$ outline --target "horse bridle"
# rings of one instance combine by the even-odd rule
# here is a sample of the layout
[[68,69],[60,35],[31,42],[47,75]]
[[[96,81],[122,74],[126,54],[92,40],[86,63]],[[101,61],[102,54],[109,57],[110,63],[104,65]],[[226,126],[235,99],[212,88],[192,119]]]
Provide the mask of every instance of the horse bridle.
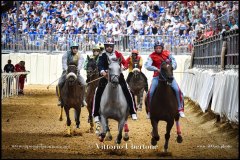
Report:
[[87,75],[91,77],[94,75],[98,74],[97,70],[98,71],[97,67],[96,69],[92,70],[91,71],[87,70]]
[[[168,63],[164,61],[165,62],[162,62],[160,69],[160,73],[158,73],[162,76],[159,76],[159,80],[162,81],[166,81],[167,85],[171,85],[171,82],[168,81],[166,77],[166,73],[162,70],[162,65],[166,63],[168,64],[166,65],[171,65],[169,64]],[[161,80],[161,78],[162,78],[162,79]]]

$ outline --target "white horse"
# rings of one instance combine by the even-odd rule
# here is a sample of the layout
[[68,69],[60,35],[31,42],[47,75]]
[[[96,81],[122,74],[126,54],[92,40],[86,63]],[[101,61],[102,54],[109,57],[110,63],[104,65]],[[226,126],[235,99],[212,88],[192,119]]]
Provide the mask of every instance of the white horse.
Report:
[[[108,79],[108,83],[106,86],[101,98],[100,107],[100,113],[102,129],[99,139],[102,142],[106,136],[110,141],[112,138],[108,125],[108,119],[113,119],[117,121],[118,123],[118,135],[116,141],[117,144],[121,144],[123,126],[124,127],[125,137],[124,135],[124,139],[126,142],[129,138],[128,133],[128,127],[126,122],[128,117],[129,112],[129,108],[124,94],[122,89],[119,83],[119,79],[121,72],[120,59],[118,59],[113,61],[109,61]],[[107,132],[107,137],[106,135]]]

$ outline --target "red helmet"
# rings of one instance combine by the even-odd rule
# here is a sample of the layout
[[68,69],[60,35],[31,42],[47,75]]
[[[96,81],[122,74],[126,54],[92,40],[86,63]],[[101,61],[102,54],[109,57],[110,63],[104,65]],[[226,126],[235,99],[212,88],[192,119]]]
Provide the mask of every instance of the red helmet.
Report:
[[134,53],[135,54],[139,54],[138,50],[137,49],[133,49],[132,51],[132,55]]

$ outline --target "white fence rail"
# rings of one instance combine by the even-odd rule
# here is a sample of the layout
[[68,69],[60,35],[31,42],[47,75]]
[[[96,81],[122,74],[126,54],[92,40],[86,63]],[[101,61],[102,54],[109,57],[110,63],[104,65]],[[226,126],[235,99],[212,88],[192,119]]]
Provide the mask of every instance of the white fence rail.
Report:
[[28,72],[17,72],[15,73],[3,73],[1,74],[2,78],[2,90],[1,99],[5,98],[6,97],[15,96],[13,95],[18,95],[19,87],[19,79],[20,75],[25,75],[30,73]]

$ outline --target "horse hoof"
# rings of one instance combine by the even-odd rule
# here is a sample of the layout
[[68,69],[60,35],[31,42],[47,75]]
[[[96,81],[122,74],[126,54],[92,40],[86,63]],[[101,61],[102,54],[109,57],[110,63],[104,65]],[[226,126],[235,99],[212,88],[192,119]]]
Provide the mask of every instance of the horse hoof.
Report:
[[178,143],[182,143],[183,139],[182,140],[182,136],[178,136],[177,139],[177,140]]
[[156,146],[157,142],[153,137],[151,140],[151,145]]
[[99,137],[99,141],[102,142],[103,142],[104,139],[100,136]]
[[124,137],[124,139],[123,137],[124,141],[128,141],[129,139],[129,137]]
[[121,139],[120,141],[116,140],[115,143],[117,144],[121,144]]

